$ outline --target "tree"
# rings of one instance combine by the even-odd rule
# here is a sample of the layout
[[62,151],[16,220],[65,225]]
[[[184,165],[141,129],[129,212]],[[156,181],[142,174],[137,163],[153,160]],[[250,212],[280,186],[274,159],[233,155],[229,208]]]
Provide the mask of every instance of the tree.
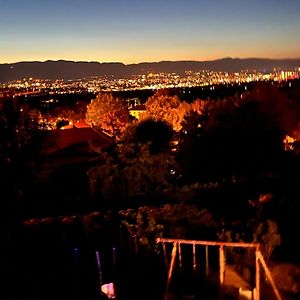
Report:
[[86,109],[87,106],[86,103],[80,102],[78,101],[75,106],[66,107],[62,106],[56,107],[50,111],[49,115],[53,118],[60,118],[65,120],[69,120],[71,122],[83,120],[85,119]]
[[215,230],[217,225],[209,211],[205,209],[201,209],[194,205],[182,203],[178,204],[166,204],[160,207],[150,206],[143,206],[136,209],[127,209],[119,212],[122,222],[122,224],[126,226],[129,233],[132,238],[136,238],[140,247],[145,249],[150,252],[154,250],[158,252],[161,250],[156,241],[157,238],[165,236],[172,238],[181,238],[192,239],[207,238],[209,233],[210,238],[214,238],[216,234],[210,235]]
[[184,117],[190,108],[189,104],[180,100],[177,95],[173,96],[164,91],[158,90],[154,95],[149,98],[145,104],[146,108],[146,112],[141,116],[142,119],[146,119],[150,117],[157,120],[163,120],[167,122],[172,126],[175,131],[179,131],[181,128],[181,123]]
[[28,174],[33,170],[39,153],[41,144],[40,145],[41,139],[37,117],[29,111],[27,106],[19,104],[17,99],[9,99],[1,100],[0,107],[0,167],[1,184],[4,184],[4,188],[12,187],[11,193],[19,193],[27,185],[22,183],[28,180]]
[[129,111],[125,103],[119,99],[112,96],[112,94],[106,93],[99,93],[93,101],[87,106],[86,119],[87,123],[91,125],[99,128],[114,137],[117,137],[125,130],[129,123],[130,119]]
[[[20,264],[18,253],[19,249],[18,240],[19,235],[18,228],[21,219],[30,205],[27,204],[31,198],[28,192],[33,188],[36,183],[36,168],[40,143],[37,120],[29,114],[27,107],[20,104],[17,98],[9,98],[0,100],[0,179],[1,201],[1,223],[0,230],[2,255],[0,263],[7,282],[4,282],[4,286],[7,287],[13,299],[21,297],[17,291],[13,291],[14,280],[20,272],[19,268]],[[0,294],[6,294],[5,288]]]
[[287,98],[281,91],[271,85],[258,84],[255,89],[242,98],[238,97],[229,98],[213,103],[205,109],[205,113],[201,116],[193,114],[188,116],[185,121],[181,137],[179,154],[183,171],[190,174],[196,180],[200,177],[209,179],[219,180],[225,177],[237,176],[259,178],[260,174],[267,173],[274,171],[282,160],[284,151],[283,146],[283,139],[296,123]]
[[[115,147],[114,149],[107,152],[102,153],[100,164],[89,171],[89,176],[92,189],[96,194],[100,193],[107,199],[128,199],[140,195],[145,195],[148,193],[156,193],[171,187],[172,171],[174,168],[174,158],[171,150],[170,143],[172,136],[172,128],[164,121],[147,120],[136,123],[129,127],[124,136]],[[163,132],[163,138],[160,136]]]
[[[208,101],[206,101],[201,99],[197,99],[190,104],[190,109],[187,113],[194,112],[198,114],[199,115],[203,114],[203,113],[206,109],[206,108],[208,105]],[[186,116],[188,114],[184,115]]]
[[131,136],[127,136],[126,140],[144,144],[148,144],[152,153],[156,153],[163,152],[169,149],[171,140],[174,132],[171,126],[166,122],[162,120],[150,119],[146,119],[142,120],[136,124],[133,132],[131,132]]

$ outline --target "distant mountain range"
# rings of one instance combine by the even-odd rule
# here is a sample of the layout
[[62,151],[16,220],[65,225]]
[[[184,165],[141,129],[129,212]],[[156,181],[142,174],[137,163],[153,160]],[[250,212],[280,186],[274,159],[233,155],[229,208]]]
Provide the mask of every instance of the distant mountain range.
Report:
[[167,61],[130,64],[126,65],[122,63],[77,62],[60,60],[40,62],[36,61],[30,62],[21,62],[6,64],[0,64],[0,82],[5,82],[30,77],[42,79],[63,79],[68,80],[75,79],[79,79],[96,76],[113,76],[117,78],[125,78],[137,74],[144,74],[148,72],[174,72],[181,74],[188,70],[195,71],[205,70],[231,72],[238,72],[244,70],[255,70],[269,72],[275,68],[279,68],[283,70],[293,70],[300,67],[300,59],[273,59],[251,58],[246,59],[232,58],[224,58],[222,59],[207,61]]

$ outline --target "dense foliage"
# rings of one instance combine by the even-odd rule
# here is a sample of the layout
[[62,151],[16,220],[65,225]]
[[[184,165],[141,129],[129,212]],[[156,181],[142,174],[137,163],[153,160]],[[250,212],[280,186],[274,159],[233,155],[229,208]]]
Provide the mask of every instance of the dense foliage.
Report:
[[169,95],[168,91],[162,90],[158,90],[153,96],[149,97],[145,104],[146,108],[145,112],[142,116],[143,119],[152,118],[158,120],[163,120],[170,124],[174,130],[178,132],[182,129],[182,122],[184,118],[189,112],[193,111],[201,114],[203,106],[203,101],[199,100],[194,101],[191,105],[186,102],[180,100],[177,95]]
[[3,193],[3,199],[9,199],[9,202],[5,202],[13,209],[16,208],[13,203],[24,196],[27,190],[29,190],[37,171],[37,166],[40,155],[41,145],[41,133],[39,130],[38,120],[36,119],[34,114],[31,114],[27,107],[19,103],[17,99],[9,99],[1,99],[0,106],[0,178],[1,189]]
[[125,130],[129,123],[130,117],[128,109],[125,103],[121,100],[112,96],[112,94],[104,93],[99,93],[96,97],[87,107],[86,117],[86,121],[92,126],[94,126],[115,137],[119,136],[121,132]]
[[107,151],[102,152],[100,156],[100,164],[89,171],[89,176],[93,193],[102,194],[104,198],[109,199],[110,201],[123,199],[124,200],[140,195],[144,195],[148,193],[153,193],[171,188],[171,170],[175,163],[174,158],[170,150],[170,143],[173,132],[169,125],[163,121],[145,120],[130,127],[121,141]]

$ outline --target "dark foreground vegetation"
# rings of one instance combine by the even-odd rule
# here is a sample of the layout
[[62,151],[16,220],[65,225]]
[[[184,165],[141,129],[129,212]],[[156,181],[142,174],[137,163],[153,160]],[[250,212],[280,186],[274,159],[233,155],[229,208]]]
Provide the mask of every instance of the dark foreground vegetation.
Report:
[[[293,82],[293,89],[278,88],[270,84],[257,84],[251,91],[204,101],[196,98],[185,101],[183,93],[179,98],[174,92],[160,91],[149,97],[145,104],[147,110],[139,120],[132,120],[118,95],[99,94],[86,109],[85,120],[94,125],[93,130],[106,132],[108,136],[101,135],[97,144],[87,140],[60,148],[52,146],[59,141],[55,131],[44,130],[36,112],[18,99],[0,99],[0,175],[2,215],[1,237],[4,255],[1,255],[2,274],[5,279],[3,299],[98,299],[103,296],[98,289],[101,282],[117,281],[117,297],[121,299],[160,299],[164,290],[166,275],[161,248],[154,241],[159,236],[190,239],[256,242],[262,243],[262,251],[268,263],[283,262],[300,264],[297,239],[299,226],[299,180],[300,158],[299,153],[300,89],[299,82]],[[252,262],[242,253],[231,253],[232,263],[249,266]],[[97,261],[97,251],[102,258],[101,275]],[[293,294],[300,291],[294,287]]]

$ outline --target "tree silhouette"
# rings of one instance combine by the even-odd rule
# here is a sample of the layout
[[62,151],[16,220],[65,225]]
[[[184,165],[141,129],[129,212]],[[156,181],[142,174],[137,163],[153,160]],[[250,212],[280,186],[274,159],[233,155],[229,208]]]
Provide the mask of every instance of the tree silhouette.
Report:
[[136,126],[135,131],[131,139],[136,142],[144,143],[145,144],[149,144],[152,152],[155,153],[161,152],[165,150],[170,146],[170,142],[172,138],[173,134],[173,130],[171,126],[166,122],[162,120],[149,119],[145,119],[140,121]]
[[3,184],[4,189],[11,189],[9,193],[22,193],[23,189],[26,188],[26,183],[30,176],[28,177],[29,173],[33,172],[40,151],[41,133],[38,129],[39,128],[38,121],[35,115],[30,113],[27,106],[20,104],[17,99],[2,99],[0,106],[0,140],[0,164],[1,184]]
[[22,218],[30,206],[30,193],[35,184],[37,166],[40,148],[40,139],[37,121],[34,117],[30,115],[27,107],[20,104],[17,99],[7,98],[9,99],[1,99],[0,106],[0,178],[1,200],[1,223],[0,230],[2,254],[0,264],[1,262],[2,270],[6,275],[4,285],[3,295],[9,292],[12,299],[16,299],[20,297],[19,291],[13,289],[16,276],[20,276],[20,261],[18,243],[18,227]]
[[286,134],[295,126],[296,122],[287,97],[272,85],[258,84],[254,90],[242,98],[235,97],[215,102],[206,108],[203,115],[190,114],[185,120],[181,136],[179,158],[183,171],[195,178],[203,177],[218,179],[225,177],[251,175],[253,176],[274,170],[281,163],[284,151],[283,146],[283,140]]
[[170,143],[173,133],[172,128],[165,121],[148,120],[144,120],[129,126],[126,132],[114,149],[101,154],[100,164],[89,171],[89,176],[94,192],[102,194],[107,199],[114,200],[127,199],[140,195],[145,195],[148,193],[154,193],[170,187],[172,178],[171,171],[174,167],[174,157],[171,151]]

